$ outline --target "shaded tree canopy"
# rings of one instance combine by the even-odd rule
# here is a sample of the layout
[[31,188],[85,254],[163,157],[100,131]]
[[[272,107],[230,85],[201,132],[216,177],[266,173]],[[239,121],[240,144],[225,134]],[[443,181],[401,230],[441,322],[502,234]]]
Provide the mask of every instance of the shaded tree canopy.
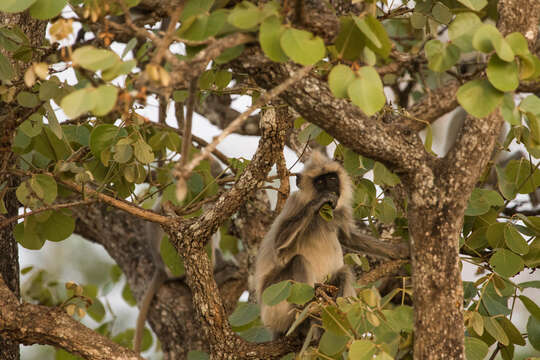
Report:
[[[540,288],[540,280],[516,281],[516,275],[534,271],[540,264],[540,219],[537,205],[540,182],[540,43],[538,37],[540,2],[525,0],[318,1],[136,0],[5,0],[0,3],[0,213],[0,353],[3,359],[19,359],[19,344],[43,344],[55,346],[57,359],[138,359],[162,350],[165,359],[374,359],[482,359],[500,354],[504,360],[540,351],[540,306],[529,292]],[[335,298],[330,288],[285,281],[268,288],[265,299],[270,302],[294,302],[299,313],[293,327],[311,320],[322,330],[273,339],[261,323],[258,305],[239,297],[248,290],[259,243],[287,198],[297,170],[286,163],[284,147],[291,149],[302,163],[316,147],[341,162],[354,181],[354,214],[357,227],[351,239],[343,239],[345,261],[357,271],[357,297]],[[100,284],[46,282],[40,264],[19,270],[18,246],[38,251],[49,241],[60,242],[75,234],[102,246],[116,262]],[[121,284],[123,302],[141,306],[146,291],[163,262],[168,274],[150,303],[147,321],[156,339],[145,329],[141,355],[132,350],[133,328],[119,333],[115,328],[116,316],[103,300],[113,285]],[[232,133],[259,137],[254,156],[228,157],[217,146]],[[221,130],[213,139],[205,140],[192,132],[197,113]],[[515,303],[526,307],[526,328],[516,327]],[[31,273],[29,291],[20,292],[20,272]],[[241,112],[230,106],[240,95],[252,103]],[[476,270],[476,281],[462,281],[462,266]],[[450,124],[441,137],[433,135],[441,116]],[[161,240],[158,258],[151,250],[155,239]],[[448,143],[444,153],[433,151],[440,141]]]

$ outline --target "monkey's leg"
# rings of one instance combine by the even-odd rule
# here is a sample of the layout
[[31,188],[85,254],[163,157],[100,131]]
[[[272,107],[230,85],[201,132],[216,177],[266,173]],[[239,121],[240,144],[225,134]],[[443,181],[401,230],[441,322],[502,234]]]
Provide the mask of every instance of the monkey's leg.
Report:
[[[314,279],[312,274],[311,265],[307,259],[301,255],[295,255],[284,267],[274,270],[265,278],[263,288],[264,289],[273,284],[286,280],[292,280],[306,283],[313,285]],[[293,322],[295,317],[294,307],[286,301],[283,301],[278,304],[273,306],[269,306],[263,303],[261,305],[261,318],[265,326],[271,329],[275,335],[285,334]]]
[[355,279],[352,271],[349,266],[345,265],[332,275],[332,276],[329,282],[332,285],[338,287],[338,297],[343,297],[356,296],[356,292],[354,288]]

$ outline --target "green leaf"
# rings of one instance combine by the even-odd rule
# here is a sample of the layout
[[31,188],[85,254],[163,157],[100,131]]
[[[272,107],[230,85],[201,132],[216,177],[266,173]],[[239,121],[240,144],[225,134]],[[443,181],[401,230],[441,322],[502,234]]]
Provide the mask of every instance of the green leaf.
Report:
[[415,29],[423,29],[425,26],[427,21],[427,17],[423,14],[419,12],[415,11],[411,16],[410,18],[411,26]]
[[512,224],[507,224],[504,229],[504,238],[507,245],[509,249],[518,254],[522,255],[527,254],[529,250],[528,245],[526,241],[516,229]]
[[384,58],[388,57],[391,47],[391,43],[386,32],[383,25],[372,15],[368,14],[361,18],[357,17],[352,17],[356,25],[360,30],[364,36],[366,41],[366,46],[370,48],[370,49]]
[[271,306],[277,305],[277,304],[286,299],[290,296],[292,290],[292,286],[291,281],[286,280],[272,285],[265,289],[262,295],[262,299],[264,304]]
[[526,266],[532,268],[540,266],[540,237],[536,237],[533,241],[529,246],[529,252],[525,255],[522,257],[524,261]]
[[491,257],[489,261],[490,265],[493,266],[494,270],[499,274],[505,277],[511,277],[522,271],[524,267],[524,263],[521,257],[508,250],[504,249],[498,249]]
[[509,345],[509,339],[508,337],[501,326],[494,317],[484,317],[484,325],[486,330],[493,338],[499,342],[504,345]]
[[94,156],[99,157],[102,151],[111,147],[122,135],[126,133],[125,130],[119,128],[114,125],[110,124],[102,124],[95,127],[92,131],[90,135],[89,145],[92,152]]
[[323,58],[326,52],[324,43],[322,38],[318,37],[307,31],[290,28],[284,31],[281,37],[280,42],[282,48],[286,55],[296,62],[305,66],[314,64]]
[[63,211],[54,211],[51,215],[47,221],[42,225],[43,236],[48,240],[58,242],[67,239],[73,232],[75,228],[75,220],[72,216],[68,215]]
[[180,276],[184,274],[185,270],[183,260],[179,255],[174,247],[170,242],[168,236],[164,235],[162,238],[160,245],[160,254],[162,258],[164,263],[174,276]]
[[57,185],[55,179],[51,176],[43,174],[38,174],[31,177],[30,184],[33,190],[37,193],[36,189],[40,189],[44,192],[38,196],[47,204],[52,204],[57,196]]
[[528,339],[530,343],[536,350],[540,351],[540,320],[536,319],[535,317],[531,316],[528,320],[527,325],[527,329]]
[[238,28],[246,30],[254,28],[261,20],[261,12],[257,6],[247,1],[244,1],[236,6],[231,12],[228,17],[229,23]]
[[511,125],[521,125],[521,115],[514,103],[514,99],[512,94],[508,93],[504,95],[503,102],[501,108],[501,112],[504,119],[507,122]]
[[334,43],[337,51],[338,51],[338,57],[343,59],[352,61],[358,58],[361,54],[365,44],[365,39],[359,28],[357,27],[355,21],[349,16],[340,18],[340,30]]
[[25,10],[33,4],[36,0],[2,0],[0,3],[0,11],[10,13],[21,12]]
[[17,224],[14,229],[14,236],[17,242],[22,246],[27,249],[34,250],[38,250],[42,248],[45,242],[45,239],[29,226],[25,226],[26,220],[25,222]]
[[272,334],[266,327],[260,326],[249,328],[249,329],[238,334],[244,339],[249,342],[258,343],[268,342],[268,341],[272,340]]
[[426,56],[428,60],[428,66],[432,71],[442,72],[447,70],[451,68],[459,59],[460,55],[460,51],[458,47],[450,43],[443,43],[438,40],[431,40],[426,43],[425,48]]
[[259,41],[264,52],[272,61],[279,62],[283,62],[287,61],[287,56],[284,52],[281,47],[280,40],[285,28],[281,23],[280,19],[276,16],[271,16],[264,21],[261,25],[259,33]]
[[342,64],[337,64],[339,65],[334,66],[329,74],[328,81],[330,89],[336,98],[346,98],[348,85],[355,79],[355,75],[350,67]]
[[519,296],[519,298],[522,302],[523,304],[529,312],[536,320],[540,321],[540,308],[534,301],[527,297],[523,295]]
[[216,72],[215,77],[215,85],[220,89],[226,88],[232,79],[232,72],[225,70],[220,70]]
[[500,248],[504,248],[505,243],[504,232],[505,232],[506,224],[497,222],[498,223],[492,224],[487,228],[486,235],[490,246],[494,249]]
[[513,91],[518,88],[519,82],[519,75],[518,66],[516,61],[508,62],[502,60],[495,54],[490,58],[486,72],[489,80],[493,86],[499,90],[504,92],[509,91]]
[[11,65],[5,56],[1,53],[0,54],[0,80],[2,80],[7,81],[12,79],[15,74],[11,66]]
[[367,340],[355,340],[351,345],[349,349],[349,360],[368,360],[372,359],[374,354],[375,354],[376,350],[375,344],[371,341]]
[[130,73],[137,63],[135,59],[123,62],[118,62],[110,68],[102,72],[102,79],[105,81],[110,81],[121,75],[125,75]]
[[220,64],[224,64],[229,62],[239,56],[244,51],[245,47],[244,45],[239,45],[234,47],[224,50],[219,56],[214,59],[214,62],[219,65]]
[[229,321],[232,327],[238,327],[243,326],[249,324],[258,318],[260,313],[259,306],[255,304],[247,303],[239,303],[237,307],[234,311],[229,317]]
[[323,328],[328,331],[330,331],[338,335],[349,335],[345,330],[347,327],[347,318],[339,309],[334,306],[326,306],[322,308],[321,313]]
[[519,105],[519,109],[523,112],[529,112],[536,115],[540,115],[540,98],[533,94],[531,94],[522,100]]
[[22,91],[17,94],[17,101],[21,106],[29,108],[33,108],[39,105],[39,101],[38,97],[34,94],[26,91]]
[[68,118],[75,118],[79,116],[92,110],[96,105],[96,98],[91,95],[93,88],[85,88],[73,92],[62,98],[60,105],[64,112]]
[[432,10],[432,14],[434,19],[438,22],[442,24],[447,24],[451,21],[452,17],[452,13],[448,7],[442,3],[438,2],[433,6]]
[[488,53],[494,50],[501,59],[505,61],[510,62],[514,60],[514,52],[510,46],[502,36],[495,26],[488,24],[484,24],[477,29],[472,41],[473,47],[481,52]]
[[449,26],[448,33],[450,41],[457,46],[464,52],[471,52],[474,50],[472,43],[473,36],[477,28],[482,25],[480,18],[474,13],[467,12],[458,14]]
[[186,20],[191,17],[208,12],[211,8],[215,0],[189,0],[184,6],[184,8],[180,17],[180,21],[184,22]]
[[490,210],[491,206],[499,207],[504,205],[504,201],[498,193],[492,190],[486,189],[475,188],[472,192],[468,204],[468,206],[465,212],[465,215],[470,216],[475,216],[482,215],[486,213]]
[[86,69],[91,71],[106,70],[114,66],[120,60],[118,55],[112,51],[104,49],[99,49],[92,46],[84,46],[77,49],[73,52],[72,57],[73,64],[80,66]]
[[471,337],[465,337],[465,352],[467,360],[484,360],[487,354],[489,349],[488,345],[479,339]]
[[505,332],[508,336],[511,343],[522,346],[526,345],[526,343],[521,333],[509,319],[505,317],[500,317],[496,319],[502,327]]
[[366,115],[370,116],[382,109],[386,102],[386,98],[383,89],[383,84],[377,72],[373,67],[366,66],[360,68],[357,73],[357,78],[350,83],[347,89],[348,94],[352,102],[360,108]]
[[106,311],[104,306],[100,300],[96,298],[92,298],[93,301],[91,306],[87,308],[87,312],[90,317],[95,321],[99,323],[103,320],[106,314]]
[[349,340],[349,338],[345,336],[335,334],[327,330],[322,336],[319,342],[319,350],[323,353],[327,355],[332,356],[342,352],[345,348],[345,347]]
[[131,160],[131,159],[133,155],[133,147],[129,144],[117,144],[115,147],[115,151],[113,156],[113,160],[117,162],[122,164],[126,163]]
[[503,98],[504,93],[494,88],[489,82],[490,81],[483,79],[485,80],[474,80],[466,83],[460,87],[457,93],[457,99],[461,106],[470,114],[478,118],[482,118],[490,114],[499,105]]
[[479,11],[483,9],[488,3],[487,0],[458,0],[460,3],[464,5],[470,9],[475,11]]
[[97,116],[103,116],[109,113],[114,107],[116,103],[118,92],[118,88],[114,86],[110,85],[101,85],[91,93],[94,100],[95,105],[92,110],[92,113]]
[[375,213],[378,219],[382,222],[386,224],[391,224],[396,219],[397,215],[397,210],[392,199],[388,197],[384,197],[383,201],[377,203],[375,207]]
[[383,164],[379,162],[375,162],[373,169],[373,182],[378,185],[386,185],[392,187],[400,183],[399,177],[386,168]]
[[505,39],[512,49],[515,54],[524,56],[530,53],[528,46],[527,40],[525,38],[521,33],[517,32],[513,32],[505,37]]
[[145,142],[141,140],[138,141],[133,144],[134,148],[134,154],[136,159],[140,162],[144,164],[148,164],[152,162],[154,159],[154,153],[152,152],[152,148]]
[[34,113],[19,126],[19,129],[23,132],[29,137],[33,137],[38,135],[41,133],[43,125],[43,121],[42,120],[43,116],[38,113]]
[[30,7],[29,11],[30,15],[36,19],[45,20],[52,18],[58,15],[67,4],[67,0],[38,0]]
[[314,297],[314,288],[307,284],[296,282],[292,284],[291,293],[287,300],[288,301],[298,305],[303,305],[309,301]]
[[326,221],[330,221],[334,218],[333,211],[332,207],[327,203],[326,202],[319,210],[319,215]]

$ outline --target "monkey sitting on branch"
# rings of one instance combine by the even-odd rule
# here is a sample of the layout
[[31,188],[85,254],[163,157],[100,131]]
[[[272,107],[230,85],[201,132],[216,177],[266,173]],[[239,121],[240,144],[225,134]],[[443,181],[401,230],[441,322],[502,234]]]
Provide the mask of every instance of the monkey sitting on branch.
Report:
[[[274,306],[269,306],[262,303],[262,293],[269,286],[285,280],[290,280],[306,283],[312,286],[330,279],[330,283],[339,286],[339,296],[355,296],[354,277],[350,269],[343,263],[343,253],[339,240],[340,236],[350,238],[354,228],[353,212],[351,206],[352,194],[351,181],[345,170],[338,162],[331,160],[319,152],[314,152],[301,174],[297,178],[298,191],[292,194],[287,200],[281,213],[275,220],[261,244],[256,262],[255,279],[255,289],[258,300],[261,305],[261,318],[265,326],[272,330],[275,336],[285,333],[293,322],[295,317],[293,305],[284,301]],[[327,219],[319,214],[321,208],[328,205],[333,209],[333,216]]]

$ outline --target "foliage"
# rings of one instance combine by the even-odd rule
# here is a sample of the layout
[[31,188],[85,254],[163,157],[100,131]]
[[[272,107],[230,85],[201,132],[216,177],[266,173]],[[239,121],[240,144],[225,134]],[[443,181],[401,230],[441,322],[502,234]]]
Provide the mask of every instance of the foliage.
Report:
[[[467,359],[483,359],[494,343],[504,359],[511,359],[516,347],[529,343],[540,352],[540,306],[523,292],[530,288],[540,289],[540,282],[514,283],[513,276],[540,267],[540,217],[504,213],[518,196],[534,193],[540,185],[540,99],[536,94],[516,98],[521,83],[540,79],[540,58],[528,48],[524,35],[516,32],[503,36],[493,24],[496,0],[421,0],[401,14],[389,8],[387,2],[367,1],[361,15],[341,15],[339,31],[332,42],[292,22],[277,0],[258,5],[247,0],[230,7],[226,1],[187,1],[174,34],[186,50],[155,64],[159,43],[129,33],[121,54],[110,45],[107,33],[97,34],[96,41],[83,41],[83,35],[67,46],[76,22],[82,24],[81,35],[106,16],[123,14],[123,9],[98,0],[2,0],[0,11],[13,13],[27,10],[35,19],[53,19],[43,48],[30,48],[28,38],[18,26],[0,26],[0,94],[2,103],[17,106],[17,127],[11,148],[18,158],[15,173],[22,176],[15,195],[27,214],[14,228],[15,239],[25,248],[39,251],[47,241],[61,242],[73,233],[76,223],[71,211],[54,205],[87,198],[85,192],[76,190],[88,185],[101,194],[149,208],[157,194],[185,218],[201,215],[203,203],[225,187],[206,159],[189,175],[185,200],[176,199],[173,169],[181,155],[184,134],[178,129],[138,114],[151,94],[172,99],[175,106],[182,109],[192,95],[200,106],[210,95],[250,95],[255,102],[261,89],[253,90],[231,64],[244,54],[247,44],[237,44],[212,57],[209,67],[199,75],[194,93],[171,72],[175,60],[189,62],[204,53],[216,39],[244,32],[253,36],[249,46],[259,45],[270,60],[277,63],[289,62],[313,67],[336,98],[352,102],[362,113],[382,122],[385,115],[402,114],[398,106],[388,106],[384,89],[398,91],[400,82],[410,82],[415,91],[405,97],[417,100],[442,86],[454,75],[462,81],[456,99],[468,114],[482,119],[499,109],[511,129],[503,144],[505,150],[513,140],[527,152],[527,157],[492,166],[497,184],[488,189],[479,184],[470,197],[460,240],[462,262],[476,266],[480,277],[474,282],[464,282]],[[321,318],[322,334],[314,346],[309,335],[299,355],[309,358],[390,359],[411,357],[413,336],[413,311],[406,298],[415,298],[408,285],[380,295],[377,282],[358,287],[358,298],[319,301],[310,285],[287,281],[269,286],[262,298],[270,306],[287,300],[297,306],[299,315],[291,331],[309,318]],[[298,117],[295,122],[299,142],[332,147],[334,157],[341,160],[354,182],[354,217],[376,236],[391,227],[394,235],[408,241],[407,205],[392,194],[401,181],[385,164],[354,153],[321,128]],[[228,319],[234,331],[250,341],[268,341],[271,335],[262,327],[257,306],[241,302]],[[114,319],[104,316],[109,312],[96,296],[108,292],[107,283],[83,299],[93,299],[85,310],[97,324],[96,331],[130,347],[133,330],[113,334]],[[43,281],[44,272],[35,268],[26,297],[53,306],[62,302],[49,282]],[[184,263],[168,240],[163,242],[160,251],[167,266],[176,277],[184,273]],[[221,250],[232,257],[244,248],[228,224],[221,227]],[[529,312],[526,335],[517,329],[512,319],[515,301],[521,302]],[[391,74],[380,69],[400,59],[406,59],[410,73],[398,70]],[[369,271],[369,262],[355,254],[346,255],[359,271]],[[229,159],[228,167],[237,175],[244,171],[249,161]],[[123,301],[132,306],[136,303],[127,283],[122,290]],[[72,69],[77,81],[67,82],[59,69]],[[112,268],[109,283],[117,283],[122,276],[119,268]],[[65,18],[62,10],[68,2],[78,19]],[[154,345],[150,332],[145,332],[143,351]],[[10,60],[17,60],[29,66],[22,75]],[[190,157],[197,155],[203,145],[190,143]],[[23,77],[26,88],[20,92],[12,80]],[[205,359],[206,354],[193,349],[188,358]],[[463,59],[481,59],[464,71]],[[335,215],[326,207],[320,213],[328,221]],[[83,314],[80,307],[65,307],[69,314]],[[429,126],[425,149],[431,152],[431,130]],[[34,52],[44,57],[41,62],[31,62]],[[447,27],[448,41],[436,36]],[[128,7],[136,6],[139,1],[125,1]],[[58,359],[70,356],[58,351]],[[411,275],[405,267],[403,280]],[[63,47],[56,52],[56,42]]]

